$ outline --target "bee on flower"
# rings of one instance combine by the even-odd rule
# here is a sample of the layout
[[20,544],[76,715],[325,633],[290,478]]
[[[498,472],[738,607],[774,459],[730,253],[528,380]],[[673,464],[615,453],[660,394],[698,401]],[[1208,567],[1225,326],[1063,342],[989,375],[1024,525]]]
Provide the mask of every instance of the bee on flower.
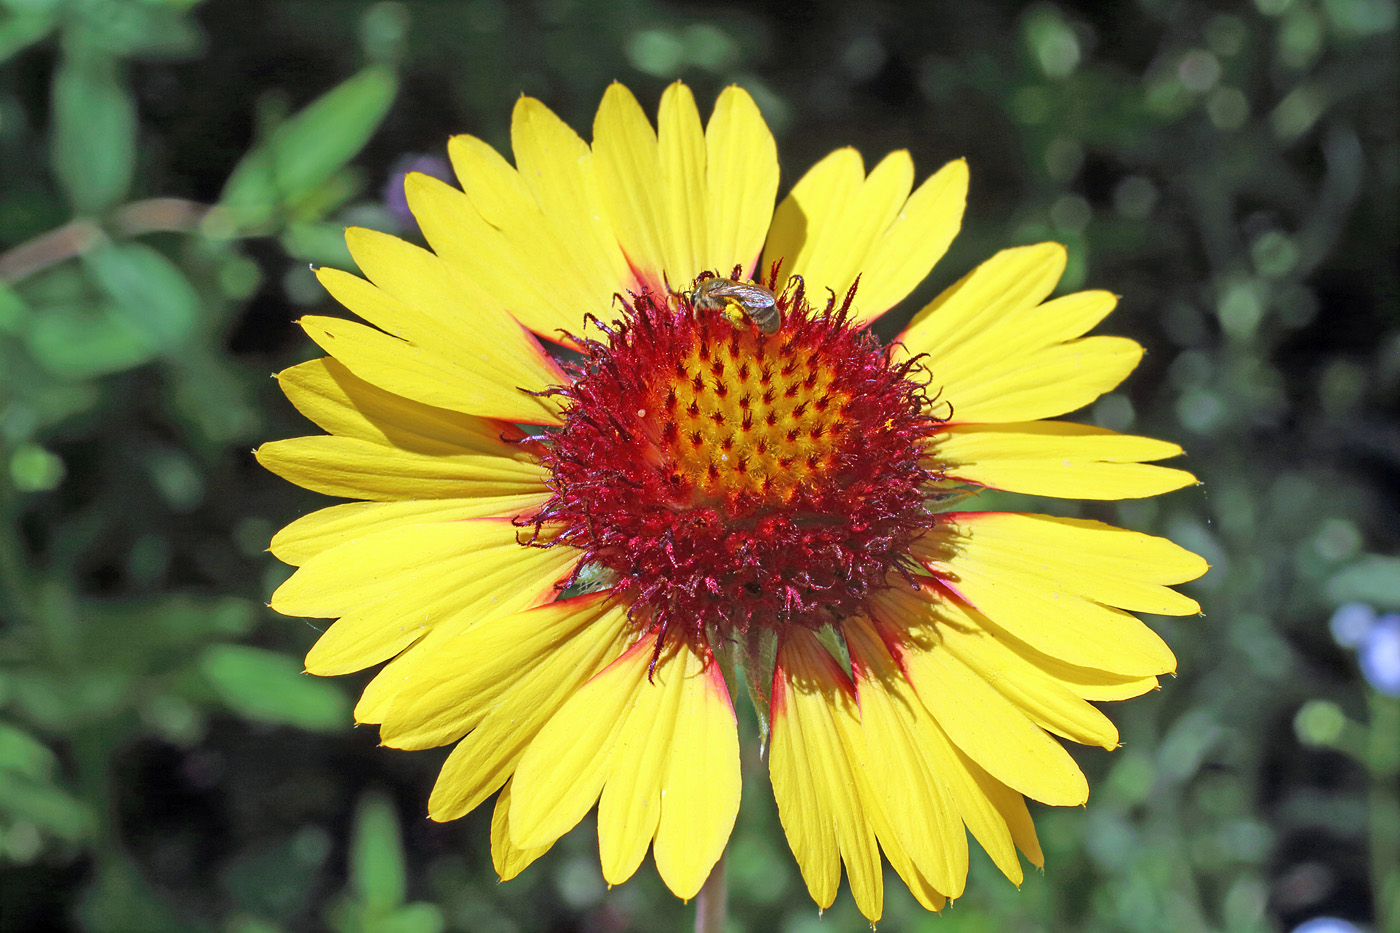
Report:
[[[300,323],[327,355],[278,376],[291,402],[326,433],[262,445],[259,461],[296,484],[347,500],[296,520],[273,539],[272,552],[298,568],[271,600],[281,613],[335,619],[306,657],[308,672],[332,676],[382,664],[354,711],[393,748],[453,747],[427,805],[434,820],[456,819],[496,795],[491,850],[500,877],[514,877],[596,807],[600,862],[608,884],[625,882],[651,850],[660,877],[679,898],[695,897],[721,858],[740,808],[740,748],[733,698],[747,692],[765,730],[767,765],[784,830],[811,897],[831,906],[844,868],[856,905],[872,922],[882,915],[883,856],[929,910],[964,892],[970,834],[1014,884],[1043,859],[1025,800],[1068,807],[1086,802],[1088,783],[1058,740],[1115,748],[1119,735],[1093,702],[1137,697],[1175,669],[1173,653],[1134,613],[1193,614],[1198,604],[1169,588],[1204,573],[1203,560],[1166,540],[1088,520],[952,508],[964,491],[987,490],[1106,501],[1156,495],[1194,483],[1192,474],[1154,463],[1182,452],[1175,444],[1058,420],[1116,387],[1143,353],[1126,338],[1086,335],[1116,304],[1101,290],[1050,297],[1065,266],[1065,250],[1053,242],[1000,251],[922,309],[893,344],[882,344],[868,328],[926,277],[961,227],[968,167],[955,160],[918,185],[908,153],[894,152],[868,172],[854,149],[837,149],[800,178],[779,203],[776,145],[750,96],[736,87],[722,92],[705,126],[689,89],[677,82],[663,94],[656,129],[621,84],[606,91],[588,145],[538,101],[522,97],[512,117],[513,165],[477,138],[454,137],[448,149],[459,187],[416,173],[406,179],[407,200],[431,251],[361,228],[346,234],[361,276],[325,268],[317,274],[329,293],[365,322],[311,315]],[[562,342],[578,362],[562,364],[548,348]]]
[[778,299],[772,289],[759,284],[702,276],[689,297],[693,308],[704,310],[721,310],[732,304],[738,307],[743,317],[753,322],[765,334],[774,334],[780,329],[782,320],[778,305]]

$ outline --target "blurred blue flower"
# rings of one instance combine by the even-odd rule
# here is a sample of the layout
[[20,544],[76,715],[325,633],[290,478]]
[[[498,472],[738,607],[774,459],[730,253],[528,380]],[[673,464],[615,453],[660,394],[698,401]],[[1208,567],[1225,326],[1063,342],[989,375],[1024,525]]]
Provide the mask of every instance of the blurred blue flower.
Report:
[[415,172],[422,173],[444,181],[450,181],[453,176],[451,165],[440,157],[418,153],[409,153],[400,157],[393,165],[383,195],[385,206],[399,222],[401,229],[416,229],[417,222],[409,208],[404,189],[404,181],[407,174]]
[[1364,933],[1361,928],[1347,921],[1330,917],[1318,917],[1306,921],[1293,929],[1292,933]]
[[1357,651],[1362,674],[1373,688],[1388,695],[1400,697],[1400,614],[1379,615],[1374,607],[1360,602],[1351,602],[1338,607],[1330,618],[1329,627],[1334,640],[1341,646]]
[[1400,697],[1400,614],[1388,614],[1379,618],[1367,631],[1365,639],[1359,649],[1359,660],[1362,673],[1370,684],[1377,690],[1390,696]]
[[1376,610],[1371,606],[1363,603],[1353,602],[1344,604],[1336,609],[1329,622],[1330,631],[1336,643],[1345,648],[1356,649],[1365,640],[1367,633],[1374,624],[1377,616]]

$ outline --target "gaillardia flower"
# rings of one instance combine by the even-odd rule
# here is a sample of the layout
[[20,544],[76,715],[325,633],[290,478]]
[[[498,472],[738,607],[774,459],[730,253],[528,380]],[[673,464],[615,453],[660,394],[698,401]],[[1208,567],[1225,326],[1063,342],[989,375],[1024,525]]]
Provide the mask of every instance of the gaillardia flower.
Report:
[[1114,749],[1118,732],[1090,702],[1139,696],[1176,664],[1166,644],[1131,613],[1192,614],[1198,604],[1167,587],[1199,577],[1206,563],[1169,541],[1087,520],[955,508],[980,489],[1102,501],[1155,495],[1195,482],[1190,473],[1149,463],[1181,453],[1174,444],[1056,420],[1117,386],[1142,356],[1134,341],[1086,334],[1115,306],[1113,295],[1093,290],[1047,300],[1066,264],[1063,247],[1051,243],[1005,250],[944,291],[888,346],[867,329],[923,279],[959,230],[967,187],[967,165],[953,161],[917,187],[909,154],[892,153],[867,174],[856,151],[842,148],[815,165],[774,209],[779,172],[773,138],[747,93],[726,89],[704,127],[689,89],[676,83],[663,94],[656,130],[622,85],[605,92],[589,146],[538,101],[522,97],[512,119],[513,166],[477,138],[455,137],[448,149],[461,189],[422,174],[407,177],[407,200],[432,251],[363,229],[346,234],[364,278],[323,268],[320,282],[368,324],[312,315],[300,324],[329,355],[279,375],[291,402],[328,434],[264,444],[259,461],[297,485],[352,500],[302,517],[273,538],[272,552],[297,568],[271,602],[288,615],[337,618],[307,655],[307,671],[330,676],[384,663],[354,711],[392,747],[415,749],[455,743],[428,803],[434,820],[456,819],[497,793],[491,848],[501,878],[514,877],[595,807],[603,877],[612,885],[630,878],[651,847],[660,877],[680,898],[694,897],[725,849],[740,803],[740,749],[732,696],[743,681],[757,708],[781,822],[812,898],[829,907],[844,867],[858,908],[872,921],[882,915],[882,852],[922,904],[935,910],[964,890],[970,832],[1013,883],[1042,858],[1024,797],[1054,806],[1085,803],[1086,779],[1055,737]]

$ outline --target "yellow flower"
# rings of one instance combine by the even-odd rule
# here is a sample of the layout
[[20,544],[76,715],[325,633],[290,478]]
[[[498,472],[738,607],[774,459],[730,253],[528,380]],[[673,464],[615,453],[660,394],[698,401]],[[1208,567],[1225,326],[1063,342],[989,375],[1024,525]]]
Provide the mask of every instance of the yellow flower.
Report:
[[1047,301],[1066,263],[1062,246],[1044,244],[1001,251],[924,308],[890,348],[864,329],[922,281],[960,228],[968,168],[953,161],[916,188],[909,154],[891,153],[867,175],[855,150],[839,149],[812,168],[774,210],[778,173],[774,140],[747,93],[726,89],[704,129],[689,89],[676,83],[662,97],[657,132],[622,85],[604,94],[591,148],[538,101],[522,98],[511,122],[515,167],[475,137],[455,137],[448,148],[461,190],[420,174],[407,178],[408,201],[433,252],[363,229],[346,235],[366,279],[327,269],[318,275],[331,294],[370,325],[321,316],[300,322],[329,357],[287,369],[279,380],[294,405],[328,434],[264,444],[260,462],[300,486],[353,500],[297,519],[274,538],[273,553],[298,568],[271,601],[287,615],[337,618],[307,655],[308,672],[332,676],[387,662],[355,708],[356,721],[378,724],[385,745],[414,749],[456,743],[428,803],[434,820],[459,818],[498,791],[491,847],[499,875],[512,878],[597,806],[601,869],[610,885],[629,879],[651,847],[661,879],[681,898],[694,897],[724,849],[740,806],[739,743],[731,693],[741,670],[766,732],[768,765],[783,826],[812,898],[829,907],[844,866],[858,907],[873,922],[882,912],[881,850],[923,905],[936,910],[965,888],[968,829],[1013,883],[1042,858],[1024,796],[1054,806],[1085,802],[1086,780],[1055,737],[1114,749],[1117,730],[1089,701],[1125,699],[1149,691],[1176,663],[1166,644],[1130,613],[1192,614],[1198,605],[1167,587],[1199,577],[1206,563],[1168,541],[1086,520],[946,509],[982,488],[1067,498],[1117,499],[1155,495],[1195,482],[1190,473],[1149,463],[1181,453],[1173,444],[1050,419],[1089,404],[1134,369],[1142,349],[1129,339],[1084,335],[1114,307],[1113,295],[1091,290]]

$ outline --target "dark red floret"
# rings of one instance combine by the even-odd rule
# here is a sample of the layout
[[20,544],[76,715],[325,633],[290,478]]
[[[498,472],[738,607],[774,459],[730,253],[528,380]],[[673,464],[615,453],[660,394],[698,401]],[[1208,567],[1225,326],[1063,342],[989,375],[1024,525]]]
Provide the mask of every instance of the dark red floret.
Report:
[[553,390],[568,401],[564,426],[552,436],[542,459],[551,472],[553,496],[531,523],[558,530],[551,540],[583,551],[581,566],[610,573],[617,597],[631,602],[636,622],[673,636],[730,638],[793,625],[814,629],[868,609],[869,599],[895,575],[913,573],[909,544],[933,524],[925,500],[934,477],[920,463],[926,440],[937,429],[917,361],[894,361],[889,349],[850,321],[851,294],[813,313],[799,286],[780,297],[781,327],[770,335],[738,314],[695,307],[686,295],[645,291],[621,302],[621,319],[603,329],[607,341],[580,341],[585,358],[571,369],[572,383]]

